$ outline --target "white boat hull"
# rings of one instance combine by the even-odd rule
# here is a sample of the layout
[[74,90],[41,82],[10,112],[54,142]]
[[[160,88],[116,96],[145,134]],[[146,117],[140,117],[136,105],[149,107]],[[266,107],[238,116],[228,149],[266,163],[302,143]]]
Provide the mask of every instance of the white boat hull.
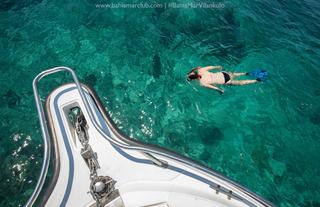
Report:
[[[147,206],[170,207],[192,207],[196,206],[207,207],[216,206],[220,207],[229,206],[273,206],[253,193],[217,173],[178,155],[176,156],[187,161],[183,163],[165,156],[157,155],[152,155],[163,162],[166,166],[158,166],[142,151],[120,148],[110,143],[96,128],[90,119],[83,101],[75,84],[66,84],[53,91],[47,99],[46,110],[51,132],[55,154],[55,168],[52,180],[42,200],[41,205],[50,206],[95,206],[95,201],[90,193],[90,170],[81,155],[81,144],[68,118],[69,110],[76,106],[80,107],[87,121],[88,127],[89,143],[96,154],[100,167],[97,171],[98,175],[109,176],[116,181],[115,186],[119,194],[105,205],[109,207],[113,206],[138,207]],[[113,124],[92,91],[87,87],[83,87],[96,121],[108,136],[112,139],[124,144],[131,145],[135,143],[122,135]],[[148,149],[148,145],[143,145]]]

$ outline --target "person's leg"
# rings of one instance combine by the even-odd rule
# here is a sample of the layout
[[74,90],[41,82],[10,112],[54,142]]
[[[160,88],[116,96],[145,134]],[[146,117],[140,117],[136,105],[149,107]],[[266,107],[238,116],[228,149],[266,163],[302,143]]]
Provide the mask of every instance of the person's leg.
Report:
[[236,77],[246,75],[246,73],[229,73],[232,77]]
[[230,85],[244,85],[256,83],[259,81],[256,80],[231,80],[225,84]]

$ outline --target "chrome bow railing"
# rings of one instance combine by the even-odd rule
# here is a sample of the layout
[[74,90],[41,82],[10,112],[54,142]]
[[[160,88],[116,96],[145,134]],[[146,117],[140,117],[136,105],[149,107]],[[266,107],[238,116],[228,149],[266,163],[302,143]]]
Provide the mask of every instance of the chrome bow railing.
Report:
[[108,140],[111,144],[120,148],[131,150],[136,150],[141,152],[150,160],[157,165],[161,166],[165,166],[167,163],[153,156],[158,155],[183,163],[187,165],[203,171],[209,174],[227,182],[234,188],[244,195],[240,195],[243,199],[250,203],[253,203],[242,196],[246,195],[251,198],[256,202],[263,206],[273,206],[273,205],[259,196],[251,192],[247,189],[228,179],[223,176],[200,165],[198,165],[188,160],[167,152],[163,151],[159,149],[149,148],[144,146],[132,145],[128,145],[118,141],[108,136],[102,128],[97,122],[95,118],[92,109],[89,104],[89,102],[75,73],[71,68],[65,67],[56,67],[51,69],[46,70],[38,74],[33,81],[33,89],[37,110],[39,117],[41,130],[42,132],[44,149],[43,162],[41,170],[37,184],[33,193],[25,205],[27,207],[29,207],[33,205],[40,193],[45,181],[50,161],[51,145],[49,131],[46,118],[43,107],[37,87],[38,82],[44,77],[49,75],[55,73],[63,71],[69,72],[72,76],[74,82],[80,95],[86,109],[88,113],[90,120],[93,124],[95,128],[104,138]]

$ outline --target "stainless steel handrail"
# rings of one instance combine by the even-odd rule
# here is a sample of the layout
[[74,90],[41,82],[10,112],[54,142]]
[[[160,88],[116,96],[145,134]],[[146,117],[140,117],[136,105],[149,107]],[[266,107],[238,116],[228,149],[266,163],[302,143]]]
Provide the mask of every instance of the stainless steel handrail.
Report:
[[[37,198],[43,186],[47,173],[49,165],[50,159],[50,150],[51,144],[48,127],[43,108],[37,87],[38,82],[44,77],[48,75],[62,71],[66,71],[70,73],[77,88],[85,107],[88,112],[89,117],[95,128],[100,134],[112,144],[120,148],[131,150],[135,150],[139,151],[143,153],[153,162],[157,164],[161,163],[166,164],[152,155],[153,154],[159,155],[185,164],[190,166],[190,165],[209,174],[217,177],[229,183],[235,188],[246,195],[252,198],[256,201],[265,206],[274,206],[258,196],[254,194],[250,193],[250,191],[228,179],[205,168],[199,165],[197,165],[187,160],[178,157],[174,155],[140,146],[128,145],[122,143],[109,137],[95,119],[94,114],[87,98],[75,73],[71,68],[65,67],[56,67],[51,69],[46,70],[38,74],[35,78],[33,82],[33,90],[37,109],[39,116],[40,124],[44,142],[44,159],[38,181],[35,189],[32,195],[29,199],[25,206],[28,207],[33,205]],[[246,200],[248,199],[242,198]],[[251,203],[250,201],[247,202]]]

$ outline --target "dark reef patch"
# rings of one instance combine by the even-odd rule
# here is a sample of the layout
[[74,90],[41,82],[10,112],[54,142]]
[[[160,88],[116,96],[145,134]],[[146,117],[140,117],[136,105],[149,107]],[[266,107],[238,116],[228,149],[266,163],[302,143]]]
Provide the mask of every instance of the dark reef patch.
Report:
[[159,78],[161,74],[161,69],[162,69],[160,56],[157,54],[156,53],[153,57],[152,66],[152,74],[154,78]]
[[29,6],[37,4],[43,1],[41,0],[18,0],[20,1],[12,0],[2,0],[0,4],[0,11],[7,11],[12,10],[16,11]]
[[7,103],[7,104],[9,108],[13,108],[20,104],[21,98],[16,92],[10,89],[4,94],[3,98]]
[[[199,131],[199,135],[201,139],[202,142],[206,145],[213,145],[215,144],[222,139],[223,139],[224,135],[220,128],[219,128],[215,126],[210,126],[209,124],[209,127],[202,127]],[[205,126],[204,124],[203,126]]]
[[316,113],[316,114],[311,115],[310,119],[309,117],[310,122],[318,126],[320,126],[320,113]]
[[95,75],[93,74],[86,74],[83,81],[85,81],[83,82],[89,85],[89,86],[94,87],[96,85],[97,81],[97,79]]

